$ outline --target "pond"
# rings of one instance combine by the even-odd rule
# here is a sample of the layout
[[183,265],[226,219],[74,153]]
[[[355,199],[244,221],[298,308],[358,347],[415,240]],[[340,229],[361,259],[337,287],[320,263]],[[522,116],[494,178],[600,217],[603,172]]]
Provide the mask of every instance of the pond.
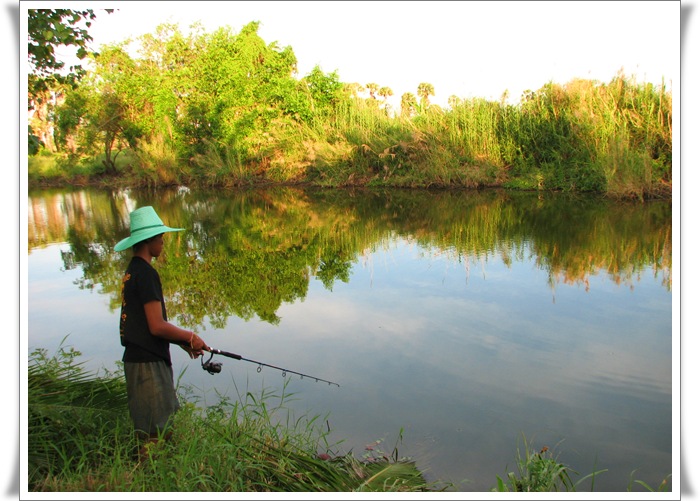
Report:
[[129,211],[152,204],[166,224],[187,230],[166,235],[165,251],[155,264],[161,275],[171,322],[196,331],[210,346],[313,377],[306,377],[219,356],[223,371],[212,376],[177,347],[172,349],[174,369],[183,395],[204,406],[252,394],[287,395],[283,408],[295,416],[317,416],[335,451],[363,456],[369,447],[413,458],[429,480],[451,481],[454,491],[488,491],[510,471],[516,471],[516,455],[524,437],[533,448],[547,447],[582,476],[597,470],[607,470],[595,478],[595,491],[626,491],[633,477],[656,487],[672,471],[674,436],[674,339],[672,305],[672,202],[622,203],[595,196],[487,191],[345,190],[280,187],[270,189],[121,191],[85,189],[31,191],[27,201],[27,354],[37,347],[53,352],[62,344],[79,350],[88,370],[114,369],[123,352],[118,339],[119,289],[130,252],[115,253],[114,244],[129,234]]

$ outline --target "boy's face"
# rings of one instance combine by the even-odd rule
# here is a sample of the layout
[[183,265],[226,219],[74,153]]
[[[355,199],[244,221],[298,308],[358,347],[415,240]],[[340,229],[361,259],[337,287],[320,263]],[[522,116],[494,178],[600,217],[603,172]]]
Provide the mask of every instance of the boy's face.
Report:
[[161,234],[156,236],[148,243],[149,251],[152,256],[157,257],[161,254],[164,246],[163,234]]

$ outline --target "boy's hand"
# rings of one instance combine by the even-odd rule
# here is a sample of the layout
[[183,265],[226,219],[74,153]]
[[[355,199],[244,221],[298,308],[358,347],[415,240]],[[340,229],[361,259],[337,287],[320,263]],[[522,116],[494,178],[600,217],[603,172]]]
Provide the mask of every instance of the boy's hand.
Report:
[[192,333],[191,339],[189,344],[181,344],[180,346],[189,354],[190,358],[194,359],[202,355],[204,350],[208,350],[209,348],[205,342],[198,336],[196,334]]
[[188,345],[179,345],[180,347],[188,353],[191,359],[195,359],[201,355],[202,355],[202,350],[197,350],[193,348],[192,348]]

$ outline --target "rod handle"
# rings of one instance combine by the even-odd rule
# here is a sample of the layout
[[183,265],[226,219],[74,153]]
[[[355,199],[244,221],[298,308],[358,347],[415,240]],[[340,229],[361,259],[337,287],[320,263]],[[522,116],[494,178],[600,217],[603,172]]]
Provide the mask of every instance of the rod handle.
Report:
[[213,348],[210,347],[208,351],[212,353],[219,354],[227,357],[232,358],[239,360],[241,360],[243,356],[234,353],[228,352]]

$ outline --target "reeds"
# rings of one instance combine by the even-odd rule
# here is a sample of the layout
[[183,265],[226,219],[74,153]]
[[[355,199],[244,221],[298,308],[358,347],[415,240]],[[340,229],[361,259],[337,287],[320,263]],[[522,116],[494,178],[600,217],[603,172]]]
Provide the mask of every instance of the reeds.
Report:
[[[558,453],[548,447],[544,446],[538,450],[532,448],[532,440],[528,440],[523,433],[521,438],[523,450],[518,445],[516,459],[516,471],[507,472],[505,479],[496,474],[497,484],[491,491],[502,492],[575,492],[585,483],[590,482],[590,492],[595,491],[595,481],[597,476],[608,471],[607,469],[596,469],[592,472],[575,481],[572,479],[579,474],[560,460]],[[662,480],[657,488],[651,487],[648,483],[634,478],[637,470],[634,470],[630,475],[626,491],[633,492],[637,484],[647,491],[654,492],[664,492],[669,490],[671,474],[666,475]]]
[[139,146],[136,152],[141,168],[134,172],[137,177],[148,185],[168,185],[180,183],[184,180],[180,168],[182,164],[181,160],[178,158],[176,150],[162,133],[157,134],[139,142]]
[[223,144],[218,144],[212,141],[205,141],[203,146],[205,152],[196,154],[191,158],[191,163],[194,168],[193,177],[205,186],[234,186],[251,184],[253,177],[253,173],[245,164],[241,157],[242,153],[235,143]]
[[148,447],[148,456],[139,458],[137,452],[139,447],[128,417],[124,382],[122,374],[89,375],[77,361],[81,353],[62,344],[56,354],[50,357],[45,350],[36,350],[30,355],[28,404],[29,412],[29,470],[28,487],[29,491],[246,492],[424,491],[431,489],[413,462],[399,457],[396,447],[391,456],[358,459],[349,454],[338,453],[327,442],[318,416],[295,417],[285,409],[285,402],[294,396],[283,392],[279,395],[264,390],[258,397],[248,390],[233,402],[222,396],[216,404],[203,408],[186,401],[173,419],[172,436]]
[[28,460],[30,489],[42,490],[53,485],[57,478],[87,475],[93,469],[112,462],[113,457],[124,457],[114,452],[131,445],[126,432],[126,397],[125,386],[117,376],[109,374],[96,378],[86,372],[76,360],[81,353],[73,349],[64,348],[62,343],[57,353],[51,357],[42,349],[33,351],[30,356],[28,372]]
[[576,482],[572,481],[572,475],[578,474],[568,466],[561,462],[547,446],[542,447],[539,451],[532,449],[527,439],[523,435],[522,439],[524,451],[517,447],[517,473],[513,472],[507,473],[505,481],[497,475],[497,486],[492,490],[500,492],[554,492],[563,491],[567,492],[576,491],[578,485],[587,480],[591,479],[591,491],[594,491],[595,476],[608,470],[598,470],[585,476]]

